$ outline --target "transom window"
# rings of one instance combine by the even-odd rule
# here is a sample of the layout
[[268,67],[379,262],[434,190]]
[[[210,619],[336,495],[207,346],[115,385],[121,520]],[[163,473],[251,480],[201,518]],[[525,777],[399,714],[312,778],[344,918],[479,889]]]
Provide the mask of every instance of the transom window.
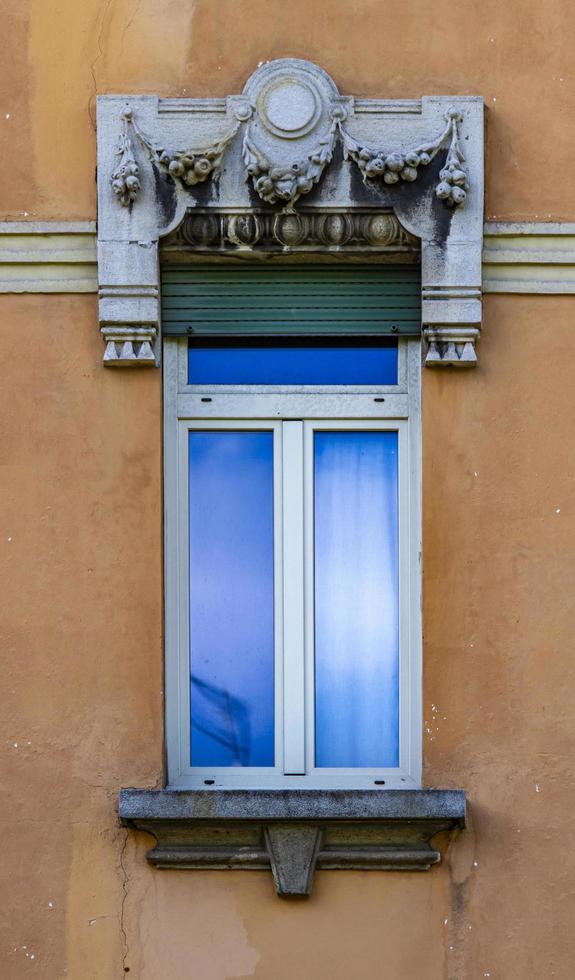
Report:
[[416,787],[420,780],[420,500],[419,339],[382,336],[232,336],[177,338],[165,340],[166,448],[166,590],[167,718],[169,781],[173,787],[370,787]]

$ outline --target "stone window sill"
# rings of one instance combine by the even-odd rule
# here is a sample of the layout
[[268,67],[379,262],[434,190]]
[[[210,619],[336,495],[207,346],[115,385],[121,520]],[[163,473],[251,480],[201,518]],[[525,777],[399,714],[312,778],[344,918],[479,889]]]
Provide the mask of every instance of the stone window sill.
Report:
[[427,870],[441,858],[430,842],[436,834],[465,827],[465,791],[436,789],[404,790],[147,790],[130,788],[120,790],[119,814],[123,824],[153,834],[158,842],[146,857],[157,868],[222,869],[252,869],[271,868],[279,896],[302,896],[310,894],[315,869]]

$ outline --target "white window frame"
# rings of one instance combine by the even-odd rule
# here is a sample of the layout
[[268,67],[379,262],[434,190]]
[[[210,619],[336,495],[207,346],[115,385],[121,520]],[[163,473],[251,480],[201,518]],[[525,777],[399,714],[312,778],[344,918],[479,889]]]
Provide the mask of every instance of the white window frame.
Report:
[[[421,424],[420,397],[421,352],[419,338],[398,339],[398,385],[377,386],[192,386],[187,383],[188,338],[164,339],[165,592],[166,752],[170,788],[383,788],[418,788],[421,784],[422,707],[421,596]],[[399,768],[388,769],[314,769],[313,484],[313,431],[346,428],[392,430],[399,432],[400,711]],[[205,428],[270,430],[274,432],[275,743],[276,767],[193,768],[188,764],[190,739],[189,680],[188,436],[188,431]],[[283,581],[284,563],[302,567],[298,549],[303,549],[304,582],[299,582],[295,570]],[[293,481],[294,468],[300,468],[302,479]],[[291,465],[283,466],[287,454]]]

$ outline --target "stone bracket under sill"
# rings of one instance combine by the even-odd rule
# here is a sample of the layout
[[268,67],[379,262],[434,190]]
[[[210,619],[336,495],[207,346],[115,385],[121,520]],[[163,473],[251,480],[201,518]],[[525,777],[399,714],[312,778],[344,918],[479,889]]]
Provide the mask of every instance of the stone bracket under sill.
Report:
[[441,858],[430,842],[436,834],[465,827],[465,791],[448,789],[392,790],[151,790],[127,788],[120,791],[119,814],[123,824],[152,834],[158,843],[147,855],[148,862],[161,869],[252,869],[271,868],[278,896],[309,896],[315,869],[405,870],[426,871]]

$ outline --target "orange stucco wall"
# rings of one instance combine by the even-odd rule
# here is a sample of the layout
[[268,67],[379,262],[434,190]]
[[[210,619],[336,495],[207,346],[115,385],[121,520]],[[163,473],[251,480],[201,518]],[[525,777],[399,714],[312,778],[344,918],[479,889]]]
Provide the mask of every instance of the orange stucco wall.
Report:
[[498,219],[564,219],[575,214],[572,132],[575,125],[572,12],[569,0],[507,2],[496,0],[433,0],[289,0],[188,0],[187,4],[168,0],[3,0],[3,28],[9,42],[0,67],[0,131],[6,142],[0,197],[0,217],[85,218],[94,216],[95,94],[122,92],[154,93],[164,96],[222,96],[240,89],[259,62],[289,55],[316,61],[332,75],[341,91],[363,96],[413,98],[426,94],[482,94],[489,109],[487,157],[487,213]]
[[[575,537],[572,368],[574,299],[548,296],[488,296],[477,372],[424,372],[424,529],[425,783],[466,788],[471,804],[470,828],[445,850],[443,865],[427,873],[317,872],[313,897],[303,903],[277,900],[269,872],[157,872],[144,862],[150,839],[118,827],[115,808],[120,785],[160,785],[162,777],[161,377],[158,371],[110,372],[102,368],[95,295],[0,296],[2,343],[2,624],[0,977],[10,980],[111,980],[126,975],[143,980],[461,980],[572,979],[575,853],[571,814],[575,799],[575,667],[571,651]],[[325,67],[343,90],[362,95],[412,97],[431,92],[483,94],[488,105],[487,204],[490,218],[574,220],[572,155],[574,64],[570,3],[388,2],[384,0],[198,0],[181,5],[170,0],[32,0],[3,5],[5,48],[0,86],[0,137],[3,143],[0,217],[40,219],[95,218],[94,94],[129,90],[176,95],[219,95],[238,90],[259,61],[287,55],[309,58]]]

